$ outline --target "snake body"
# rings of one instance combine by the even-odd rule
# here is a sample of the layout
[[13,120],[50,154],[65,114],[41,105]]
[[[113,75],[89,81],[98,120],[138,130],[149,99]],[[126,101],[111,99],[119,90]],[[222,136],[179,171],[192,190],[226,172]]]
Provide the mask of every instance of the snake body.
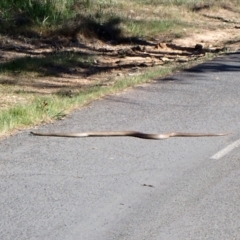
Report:
[[229,134],[227,133],[194,133],[176,132],[161,134],[154,134],[144,133],[136,131],[103,131],[99,132],[92,132],[72,133],[48,133],[32,132],[30,133],[37,136],[41,136],[62,137],[116,137],[123,136],[134,137],[144,139],[160,140],[165,139],[172,137],[209,137],[224,136]]

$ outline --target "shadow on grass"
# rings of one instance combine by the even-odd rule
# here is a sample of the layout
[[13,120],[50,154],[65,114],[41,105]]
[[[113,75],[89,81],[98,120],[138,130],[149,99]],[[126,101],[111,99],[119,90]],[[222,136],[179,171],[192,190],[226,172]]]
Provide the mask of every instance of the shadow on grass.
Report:
[[[125,37],[120,25],[124,19],[114,16],[105,16],[104,21],[96,16],[80,14],[72,20],[68,22],[59,29],[53,31],[44,37],[37,34],[31,31],[32,22],[26,22],[19,27],[15,24],[11,29],[10,25],[6,28],[14,43],[12,46],[1,44],[0,49],[2,52],[7,51],[12,53],[17,52],[26,56],[19,56],[14,59],[0,63],[0,73],[9,73],[13,80],[23,73],[34,73],[41,77],[53,76],[61,78],[59,82],[55,79],[48,83],[44,83],[37,79],[38,82],[33,86],[28,80],[24,82],[12,80],[0,80],[0,84],[18,85],[23,86],[28,84],[32,87],[47,88],[50,90],[54,88],[65,88],[66,86],[75,87],[74,79],[78,78],[85,78],[99,73],[108,72],[115,70],[131,69],[133,67],[144,67],[148,66],[144,62],[137,65],[133,62],[124,61],[124,57],[140,57],[143,59],[153,56],[158,60],[166,54],[180,56],[196,55],[201,54],[201,51],[197,51],[193,48],[178,48],[174,45],[167,45],[174,50],[181,50],[181,53],[168,53],[165,49],[157,50],[159,52],[146,52],[142,46],[153,46],[157,45],[135,36]],[[136,45],[127,52],[119,53],[120,52],[106,49],[101,49],[94,46],[93,47],[80,41],[78,37],[79,34],[91,40],[100,40],[109,44],[131,44]],[[112,66],[107,64],[99,64],[95,61],[94,57],[103,55],[117,64]],[[71,83],[67,85],[64,80],[64,74],[69,76]],[[27,40],[31,47],[24,43],[26,36]],[[116,63],[116,59],[118,59],[122,63]],[[64,44],[63,38],[68,41]],[[75,50],[70,49],[73,45]],[[64,47],[68,47],[67,51]]]
[[[104,49],[94,49],[88,45],[78,41],[77,35],[80,34],[92,40],[99,39],[104,42],[111,42],[110,44],[126,43],[146,45],[151,44],[137,37],[124,37],[120,26],[122,19],[118,17],[107,16],[104,22],[100,22],[101,19],[91,15],[86,16],[80,13],[74,20],[70,21],[43,37],[34,30],[31,30],[33,25],[33,21],[27,17],[23,17],[22,21],[13,20],[9,22],[1,19],[2,26],[0,29],[0,33],[4,36],[10,37],[12,44],[0,43],[0,51],[4,52],[21,53],[20,57],[19,54],[16,58],[6,61],[3,57],[3,61],[0,64],[0,73],[7,73],[14,77],[21,73],[29,73],[33,72],[42,77],[47,76],[62,77],[63,74],[67,74],[84,77],[90,76],[99,73],[109,71],[117,68],[109,66],[101,66],[94,63],[94,55],[103,55]],[[0,80],[0,83],[5,84],[14,85],[16,80]],[[65,51],[64,47],[74,46],[76,50]],[[128,68],[132,66],[131,64],[125,64],[118,68]],[[107,57],[116,57],[119,53],[114,54],[110,53]],[[27,43],[30,43],[31,48],[25,41],[27,37]],[[65,45],[63,38],[68,41]],[[26,56],[21,55],[26,54]]]
[[91,55],[82,52],[78,53],[66,51],[67,52],[50,53],[46,53],[41,57],[31,57],[29,56],[17,58],[5,63],[0,63],[0,73],[13,73],[36,72],[43,76],[54,76],[59,77],[63,74],[70,74],[74,72],[73,68],[77,68],[78,67],[83,68],[87,68],[91,67],[93,61]]

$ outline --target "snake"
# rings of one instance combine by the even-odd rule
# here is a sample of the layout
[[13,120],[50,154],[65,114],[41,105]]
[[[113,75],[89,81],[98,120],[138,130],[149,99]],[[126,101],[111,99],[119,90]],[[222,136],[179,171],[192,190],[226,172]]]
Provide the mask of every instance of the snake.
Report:
[[38,136],[62,137],[70,137],[74,138],[85,137],[132,137],[144,139],[160,140],[165,139],[172,137],[211,137],[224,136],[230,134],[228,133],[196,133],[176,132],[160,134],[154,134],[146,133],[135,131],[101,131],[99,132],[90,132],[70,133],[55,133],[53,132],[49,133],[33,132],[29,132],[32,134]]

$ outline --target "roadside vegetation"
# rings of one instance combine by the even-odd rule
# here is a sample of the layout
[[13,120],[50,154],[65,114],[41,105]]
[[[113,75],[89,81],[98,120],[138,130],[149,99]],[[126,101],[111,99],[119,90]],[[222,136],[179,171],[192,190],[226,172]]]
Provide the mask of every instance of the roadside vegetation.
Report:
[[[200,33],[204,30],[215,29],[219,28],[220,24],[231,24],[235,26],[238,22],[236,18],[214,14],[223,11],[237,15],[240,11],[238,0],[225,1],[221,0],[136,0],[130,1],[122,0],[6,0],[0,0],[0,49],[1,53],[0,64],[0,136],[25,128],[63,118],[73,110],[88,103],[93,100],[151,80],[165,76],[175,71],[189,67],[214,56],[226,50],[225,46],[200,46],[200,48],[194,48],[198,42],[192,42],[192,47],[173,44],[173,40],[183,38],[192,33]],[[236,35],[230,41],[234,43],[239,41],[240,37]]]

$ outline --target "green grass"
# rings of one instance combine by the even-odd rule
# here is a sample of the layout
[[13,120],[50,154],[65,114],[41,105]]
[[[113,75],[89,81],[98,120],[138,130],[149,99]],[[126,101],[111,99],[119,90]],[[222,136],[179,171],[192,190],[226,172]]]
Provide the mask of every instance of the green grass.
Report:
[[[129,4],[125,1],[119,1],[121,2],[110,0],[106,1],[88,0],[26,0],[1,0],[0,3],[0,22],[2,25],[0,31],[1,32],[8,30],[18,33],[22,31],[30,31],[40,26],[46,29],[57,29],[62,27],[64,28],[67,22],[67,30],[74,27],[75,21],[80,24],[79,28],[83,29],[85,24],[85,31],[89,26],[94,31],[98,32],[101,27],[105,32],[110,30],[117,29],[121,23],[125,24],[128,33],[133,34],[137,37],[144,36],[144,31],[148,29],[149,34],[163,31],[164,32],[178,24],[177,20],[172,21],[171,16],[170,19],[164,17],[164,19],[149,20],[145,22],[145,16],[140,20],[126,18],[127,10],[121,7]],[[149,2],[154,5],[154,1],[135,1],[131,2],[140,8],[141,8],[145,2]],[[156,1],[156,6],[161,4]],[[119,8],[119,12],[115,10]]]
[[45,1],[39,0],[1,0],[0,3],[1,14],[1,18],[5,18],[9,21],[13,20],[15,21],[21,18],[22,20],[25,19],[25,22],[31,21],[32,23],[45,24],[48,22],[52,24],[53,23],[57,23],[61,20],[68,18],[72,15],[70,10],[74,3],[74,0],[43,0]]
[[[170,64],[163,67],[155,67],[146,72],[141,75],[132,77],[123,78],[115,82],[112,86],[108,86],[96,85],[89,88],[83,91],[76,95],[72,98],[67,96],[62,96],[58,94],[52,94],[44,97],[40,96],[36,96],[29,104],[20,105],[16,105],[6,110],[0,111],[0,136],[19,128],[24,128],[43,123],[47,123],[53,120],[58,120],[65,116],[73,110],[90,102],[105,96],[109,94],[113,94],[117,92],[121,91],[127,88],[132,87],[144,83],[149,82],[156,78],[158,79],[167,75],[171,74],[173,72],[196,64],[196,62],[192,62],[180,65],[174,65]],[[208,55],[207,58],[212,58],[214,55]]]
[[132,21],[125,20],[123,23],[126,27],[128,33],[135,36],[148,38],[149,36],[154,37],[159,35],[159,33],[163,34],[169,32],[182,26],[186,27],[187,23],[183,23],[182,21],[178,20],[171,19],[167,20],[161,19],[163,20],[130,20]]
[[30,126],[34,124],[39,124],[45,122],[49,122],[53,120],[59,119],[63,117],[74,109],[78,107],[88,103],[95,99],[100,98],[108,94],[111,94],[132,86],[149,81],[149,80],[160,75],[165,75],[170,73],[173,69],[172,67],[168,67],[163,69],[155,69],[144,74],[140,76],[134,77],[130,77],[126,79],[122,79],[118,81],[112,86],[96,86],[78,94],[78,95],[73,98],[65,97],[60,96],[56,94],[49,95],[48,97],[36,97],[32,100],[30,104],[22,105],[16,105],[12,108],[0,111],[0,133],[3,134],[17,128],[22,128]]

